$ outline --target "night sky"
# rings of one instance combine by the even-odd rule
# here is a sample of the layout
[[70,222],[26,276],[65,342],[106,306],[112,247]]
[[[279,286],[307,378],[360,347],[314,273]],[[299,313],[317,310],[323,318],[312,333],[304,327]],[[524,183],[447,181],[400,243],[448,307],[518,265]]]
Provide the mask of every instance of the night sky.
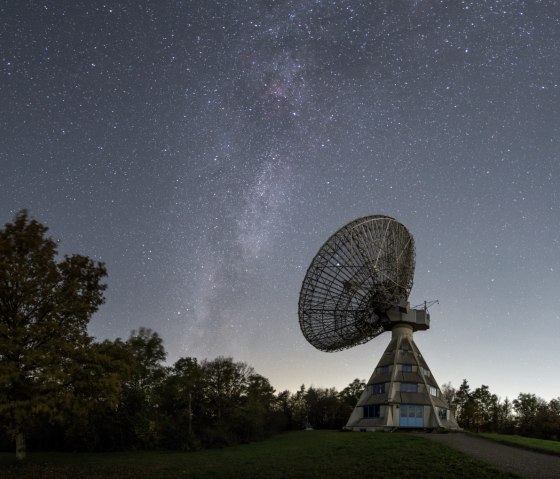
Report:
[[300,0],[257,1],[165,0],[70,1],[4,0],[0,2],[0,224],[5,224],[24,207],[60,241],[60,253],[81,253],[106,263],[109,272],[106,302],[90,322],[90,333],[99,339],[127,338],[131,330],[148,326],[163,336],[170,364],[183,355],[209,359],[221,355],[248,362],[278,390],[295,390],[302,384],[341,389],[356,377],[367,380],[389,340],[389,333],[345,352],[325,353],[314,349],[302,336],[296,316],[300,285],[312,258],[328,237],[347,222],[364,215],[387,214],[402,222],[416,238],[416,271],[411,304],[439,298],[440,305],[431,308],[431,329],[414,336],[438,383],[468,381],[473,388],[485,384],[503,399],[528,391],[549,399],[560,396],[557,370],[560,348],[560,1]]

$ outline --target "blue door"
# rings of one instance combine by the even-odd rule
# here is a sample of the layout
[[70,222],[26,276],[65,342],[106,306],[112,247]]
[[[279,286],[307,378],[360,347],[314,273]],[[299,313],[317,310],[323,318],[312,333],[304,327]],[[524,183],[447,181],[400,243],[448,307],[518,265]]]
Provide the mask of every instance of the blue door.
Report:
[[424,427],[424,408],[422,405],[418,405],[402,404],[400,407],[400,420],[399,427],[422,428]]

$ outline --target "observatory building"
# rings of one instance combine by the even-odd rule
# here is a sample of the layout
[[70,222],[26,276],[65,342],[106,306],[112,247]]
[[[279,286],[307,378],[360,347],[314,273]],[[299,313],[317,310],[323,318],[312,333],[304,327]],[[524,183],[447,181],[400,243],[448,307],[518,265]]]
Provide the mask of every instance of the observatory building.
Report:
[[299,323],[305,338],[314,346],[322,351],[333,352],[364,343],[385,332],[391,332],[392,337],[346,425],[346,429],[362,431],[392,430],[396,428],[425,428],[441,430],[453,430],[459,428],[428,366],[413,339],[413,332],[429,330],[430,317],[426,305],[421,309],[410,308],[408,297],[412,287],[415,262],[414,238],[404,226],[391,217],[376,215],[358,219],[344,226],[328,239],[314,258],[303,281],[299,303]]
[[425,428],[441,430],[454,430],[459,429],[435,379],[413,339],[413,332],[428,329],[430,318],[427,309],[410,309],[408,305],[388,311],[389,325],[392,335],[391,340],[367,384],[345,428],[357,431],[372,431],[399,428]]

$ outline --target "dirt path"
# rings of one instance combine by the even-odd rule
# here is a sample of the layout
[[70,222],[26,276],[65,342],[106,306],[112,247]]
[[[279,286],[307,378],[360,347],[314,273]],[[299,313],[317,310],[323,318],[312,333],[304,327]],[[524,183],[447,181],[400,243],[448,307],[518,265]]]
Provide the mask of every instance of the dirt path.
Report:
[[460,433],[451,433],[447,434],[422,434],[422,437],[442,443],[477,458],[492,464],[502,469],[519,475],[526,478],[545,479],[560,479],[560,457],[531,451],[505,445],[492,441]]

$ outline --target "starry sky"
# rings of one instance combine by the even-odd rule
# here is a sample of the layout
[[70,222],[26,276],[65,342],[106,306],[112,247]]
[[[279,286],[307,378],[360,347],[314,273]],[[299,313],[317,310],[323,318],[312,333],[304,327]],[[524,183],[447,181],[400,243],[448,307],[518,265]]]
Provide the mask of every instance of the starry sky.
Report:
[[312,258],[328,237],[350,220],[370,214],[388,214],[406,225],[416,240],[416,270],[411,304],[439,298],[440,304],[431,308],[431,329],[414,337],[439,384],[467,379],[473,388],[485,384],[503,399],[528,391],[548,399],[560,396],[557,366],[560,348],[560,2],[556,0],[507,1],[365,0],[118,0],[1,0],[0,4],[0,223],[5,224],[22,208],[49,227],[63,254],[80,253],[106,263],[109,272],[106,302],[90,322],[90,333],[99,339],[127,338],[131,330],[146,326],[163,336],[170,364],[183,355],[210,359],[222,354],[250,364],[278,390],[295,390],[302,384],[341,389],[356,377],[367,380],[389,341],[389,333],[342,353],[321,353],[305,341],[298,326],[297,308],[300,286]]

